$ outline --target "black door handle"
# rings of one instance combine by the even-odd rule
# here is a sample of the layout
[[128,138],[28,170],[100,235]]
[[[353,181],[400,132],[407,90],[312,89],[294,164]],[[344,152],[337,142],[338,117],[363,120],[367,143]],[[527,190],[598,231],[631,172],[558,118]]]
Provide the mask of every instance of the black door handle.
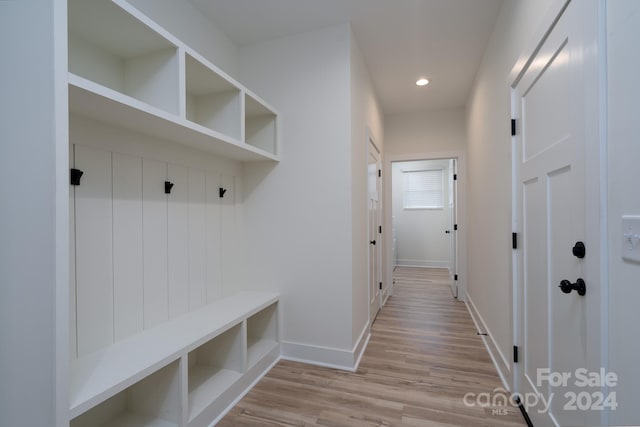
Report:
[[450,230],[445,230],[446,235],[447,234],[450,234]]
[[376,245],[376,240],[373,240],[369,242],[370,244],[375,245]]
[[559,286],[563,293],[568,294],[575,290],[579,295],[584,296],[586,293],[586,284],[582,278],[578,278],[576,283],[572,283],[568,280],[562,280]]
[[584,243],[580,241],[577,241],[572,249],[572,254],[576,257],[581,259],[585,257],[586,252],[586,248]]

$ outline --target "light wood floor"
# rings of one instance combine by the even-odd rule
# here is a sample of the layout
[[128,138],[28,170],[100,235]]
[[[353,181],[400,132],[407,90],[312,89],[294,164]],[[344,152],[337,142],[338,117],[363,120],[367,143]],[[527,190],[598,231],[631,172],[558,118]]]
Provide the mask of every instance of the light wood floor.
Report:
[[373,326],[371,338],[358,370],[354,373],[285,361],[279,362],[230,412],[218,425],[223,427],[234,426],[489,426],[503,427],[526,425],[517,408],[510,408],[508,415],[492,415],[491,410],[478,407],[467,407],[462,400],[466,392],[491,393],[501,383],[464,304],[452,298],[446,270],[402,267],[395,270],[395,294],[380,312]]

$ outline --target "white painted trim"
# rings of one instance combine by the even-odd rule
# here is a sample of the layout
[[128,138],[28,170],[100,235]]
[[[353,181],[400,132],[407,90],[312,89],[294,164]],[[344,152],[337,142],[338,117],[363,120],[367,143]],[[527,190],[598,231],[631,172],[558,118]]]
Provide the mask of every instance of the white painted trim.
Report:
[[484,344],[506,390],[511,390],[511,387],[507,379],[511,377],[511,366],[504,354],[496,343],[490,330],[487,326],[469,295],[467,293],[465,303],[478,332],[481,333],[485,333],[488,335],[481,335]]
[[403,259],[399,259],[396,263],[397,266],[411,267],[432,268],[442,268],[450,270],[450,262],[445,260],[423,260]]
[[[467,229],[468,229],[466,200],[467,184],[467,178],[466,151],[462,150],[450,150],[452,151],[428,152],[385,156],[383,160],[383,177],[388,177],[383,182],[383,200],[392,200],[392,162],[447,159],[454,158],[458,160],[457,165],[458,184],[457,189],[457,208],[458,216],[457,220],[459,227],[457,232],[458,244],[458,290],[459,300],[464,301],[466,297],[467,257]],[[393,251],[393,239],[385,239],[384,244],[384,253],[389,255],[384,260],[386,273],[385,278],[389,290],[388,294],[393,296],[393,277],[394,261],[390,255]],[[383,229],[388,230],[393,230],[392,217],[392,204],[387,202],[384,206],[384,220]]]
[[55,100],[56,100],[54,125],[55,129],[54,139],[55,147],[55,264],[55,331],[54,390],[55,419],[53,425],[60,427],[69,425],[68,409],[69,411],[70,365],[69,345],[70,337],[70,303],[69,296],[70,270],[70,258],[69,191],[69,133],[68,84],[68,43],[67,2],[63,0],[54,0],[52,9],[54,34],[53,38],[54,82]]
[[213,427],[226,416],[229,411],[235,407],[256,384],[283,358],[279,357],[273,362],[241,393],[209,424],[209,427]]
[[285,341],[281,342],[281,359],[286,360],[353,372],[357,371],[359,364],[368,344],[370,337],[370,329],[368,323],[361,333],[353,348],[348,350]]

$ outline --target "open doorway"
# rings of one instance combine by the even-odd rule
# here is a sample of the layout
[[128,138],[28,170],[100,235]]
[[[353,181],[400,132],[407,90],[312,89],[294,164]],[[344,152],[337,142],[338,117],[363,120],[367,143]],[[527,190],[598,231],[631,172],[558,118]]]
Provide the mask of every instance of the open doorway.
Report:
[[397,161],[391,163],[392,186],[391,190],[392,228],[391,262],[394,272],[398,266],[429,269],[439,277],[447,278],[453,297],[458,299],[459,293],[458,285],[457,198],[457,158],[442,158],[442,159]]

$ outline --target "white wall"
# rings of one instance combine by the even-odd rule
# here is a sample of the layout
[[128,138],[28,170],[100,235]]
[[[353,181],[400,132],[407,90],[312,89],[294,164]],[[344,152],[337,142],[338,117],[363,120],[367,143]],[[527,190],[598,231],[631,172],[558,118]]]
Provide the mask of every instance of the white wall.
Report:
[[256,289],[274,289],[281,292],[283,353],[305,359],[325,350],[328,354],[325,363],[348,364],[353,343],[352,334],[352,159],[351,132],[349,26],[340,26],[260,43],[240,49],[240,80],[268,100],[282,115],[281,144],[283,161],[279,164],[245,164],[244,206],[246,225],[247,252],[252,264],[247,265],[248,287]]
[[506,372],[512,344],[511,299],[511,140],[509,122],[511,115],[510,90],[507,78],[518,57],[527,46],[553,0],[537,0],[533,1],[505,1],[501,7],[500,14],[477,75],[467,108],[468,166],[469,177],[468,184],[469,225],[468,230],[468,277],[467,292],[483,319],[491,339],[495,342],[505,364],[501,368]]
[[609,370],[617,373],[620,379],[618,386],[610,390],[616,392],[619,405],[618,409],[610,414],[610,425],[629,425],[638,423],[637,397],[640,383],[640,371],[637,366],[637,356],[640,352],[640,344],[634,322],[638,317],[638,302],[640,298],[640,264],[624,261],[621,256],[622,242],[621,219],[622,215],[640,215],[640,201],[637,185],[640,180],[640,170],[637,163],[640,158],[640,145],[637,140],[640,130],[638,100],[640,96],[640,89],[637,83],[637,71],[640,66],[640,51],[637,45],[640,38],[640,4],[635,0],[608,0],[607,5],[608,91],[608,183],[609,199],[608,203],[609,296]]
[[442,110],[430,110],[416,113],[387,115],[385,119],[385,127],[386,155],[392,156],[462,150],[466,149],[466,133],[465,108],[455,108]]
[[[397,238],[397,257],[398,265],[445,268],[449,268],[451,260],[451,234],[445,234],[445,230],[450,229],[449,184],[449,160],[430,160],[426,161],[418,161],[396,162],[392,163],[392,199],[393,223]],[[403,208],[403,171],[443,169],[443,209],[411,209],[407,210]]]
[[160,25],[180,40],[191,47],[214,64],[233,77],[237,78],[238,68],[237,57],[238,53],[236,45],[231,42],[225,34],[216,27],[188,1],[180,0],[126,0],[131,4]]
[[[367,165],[368,158],[367,151],[367,127],[371,137],[383,154],[383,117],[367,67],[354,34],[350,30],[350,40],[351,124],[351,142],[352,216],[351,220],[352,226],[352,313],[353,317],[352,332],[353,343],[359,338],[369,321],[368,286],[368,262],[369,240],[368,236]],[[389,283],[383,282],[383,296]]]
[[0,1],[0,50],[4,58],[0,73],[0,120],[2,155],[0,159],[0,197],[2,201],[0,212],[0,334],[2,340],[0,347],[0,426],[63,426],[68,410],[68,358],[66,345],[58,345],[67,342],[68,249],[65,239],[68,234],[66,193],[68,189],[66,107],[66,1]]

